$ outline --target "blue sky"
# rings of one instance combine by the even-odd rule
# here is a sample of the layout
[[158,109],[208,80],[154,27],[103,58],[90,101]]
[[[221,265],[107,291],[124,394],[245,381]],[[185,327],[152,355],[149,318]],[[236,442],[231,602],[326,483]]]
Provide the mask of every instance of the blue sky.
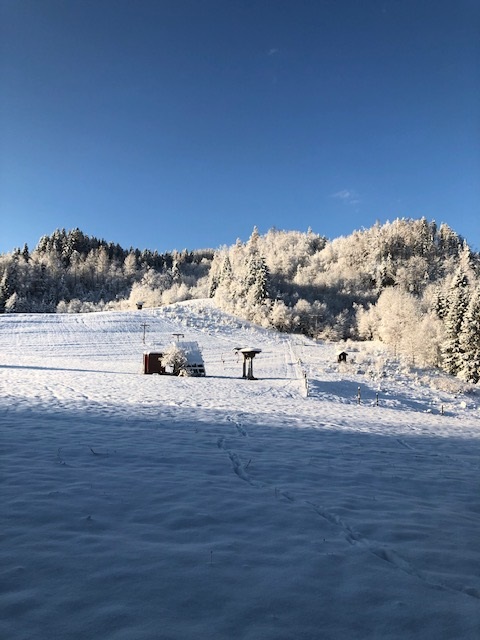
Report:
[[314,231],[331,238],[398,217],[421,217],[447,223],[480,250],[480,5],[477,0],[125,0],[0,0],[0,220],[0,253],[27,242],[32,249],[40,237],[58,228],[80,227],[85,233],[127,246],[164,250],[215,247],[247,239],[256,224],[262,233],[272,227]]

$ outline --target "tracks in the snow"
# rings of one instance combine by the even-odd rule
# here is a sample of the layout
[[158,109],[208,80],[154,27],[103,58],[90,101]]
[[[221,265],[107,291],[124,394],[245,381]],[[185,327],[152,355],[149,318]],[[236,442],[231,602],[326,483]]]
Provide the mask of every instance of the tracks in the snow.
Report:
[[[359,546],[377,558],[387,563],[394,568],[419,580],[433,588],[459,593],[480,600],[480,590],[473,587],[438,579],[416,566],[393,549],[366,537],[354,529],[351,525],[332,510],[310,500],[298,499],[292,492],[280,489],[272,483],[265,483],[253,479],[248,472],[248,467],[252,459],[245,464],[237,453],[228,446],[226,437],[222,436],[217,439],[217,447],[227,454],[235,474],[242,480],[251,486],[259,489],[274,488],[275,499],[288,503],[296,503],[309,509],[340,531],[348,544]],[[226,420],[236,428],[237,437],[249,438],[248,431],[240,419],[229,415]],[[413,452],[416,450],[401,439],[396,439],[399,445]]]

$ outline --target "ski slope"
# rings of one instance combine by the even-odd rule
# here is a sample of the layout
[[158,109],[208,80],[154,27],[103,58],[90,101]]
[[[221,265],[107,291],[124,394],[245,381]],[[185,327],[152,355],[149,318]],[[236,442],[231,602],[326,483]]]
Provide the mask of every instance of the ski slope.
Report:
[[[480,414],[477,396],[455,397],[390,365],[375,375],[375,357],[346,348],[357,361],[340,367],[336,362],[337,345],[264,330],[220,312],[207,301],[192,301],[152,310],[71,315],[14,314],[0,316],[0,467],[2,494],[0,561],[0,637],[11,640],[64,639],[135,640],[208,638],[213,639],[476,639],[480,638]],[[175,332],[200,345],[207,370],[205,379],[142,375],[142,351],[168,346]],[[255,381],[241,380],[242,365],[233,349],[246,346],[263,349],[253,362]]]

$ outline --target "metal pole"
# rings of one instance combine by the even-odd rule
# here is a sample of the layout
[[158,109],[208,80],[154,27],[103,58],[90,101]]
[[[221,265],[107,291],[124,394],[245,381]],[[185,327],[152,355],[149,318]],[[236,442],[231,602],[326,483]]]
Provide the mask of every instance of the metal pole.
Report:
[[150,325],[146,323],[141,324],[141,325],[143,328],[143,344],[145,344],[146,336],[146,328]]

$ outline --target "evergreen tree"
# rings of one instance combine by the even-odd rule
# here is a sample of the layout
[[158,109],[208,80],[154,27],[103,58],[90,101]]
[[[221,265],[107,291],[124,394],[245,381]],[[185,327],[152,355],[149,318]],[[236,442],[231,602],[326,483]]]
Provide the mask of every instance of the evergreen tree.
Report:
[[5,305],[10,298],[16,291],[17,279],[17,265],[16,261],[12,259],[7,264],[0,282],[0,313],[3,313],[6,309]]
[[15,291],[6,301],[4,307],[5,314],[6,313],[14,313],[18,311],[18,295]]
[[177,284],[181,282],[181,276],[178,259],[174,259],[171,270],[172,281]]
[[257,226],[254,226],[250,237],[246,245],[248,253],[253,254],[257,253],[259,248],[260,236]]
[[438,233],[438,244],[440,249],[444,256],[457,256],[461,248],[462,242],[461,238],[446,224],[443,222],[440,226]]
[[217,273],[210,273],[209,279],[208,290],[208,296],[209,298],[213,298],[218,288],[219,282],[219,278]]
[[245,280],[245,288],[247,292],[247,297],[250,304],[256,305],[264,303],[269,296],[269,272],[265,261],[263,257],[259,255],[252,255],[248,262]]
[[463,379],[470,382],[477,383],[480,379],[480,286],[477,285],[472,294],[463,320],[461,334],[459,340],[459,344],[461,356],[461,361],[458,375]]
[[9,298],[6,302],[4,309],[5,313],[19,313],[27,311],[27,302],[25,298],[18,295],[15,291]]
[[219,282],[225,284],[230,284],[233,276],[233,272],[231,262],[228,253],[224,257],[220,271],[219,278]]
[[461,367],[462,361],[462,348],[460,344],[460,337],[462,330],[464,317],[467,309],[469,292],[468,279],[462,269],[458,269],[453,279],[451,284],[447,301],[447,309],[445,317],[445,335],[441,350],[442,356],[442,367],[444,371],[452,375],[457,375]]

